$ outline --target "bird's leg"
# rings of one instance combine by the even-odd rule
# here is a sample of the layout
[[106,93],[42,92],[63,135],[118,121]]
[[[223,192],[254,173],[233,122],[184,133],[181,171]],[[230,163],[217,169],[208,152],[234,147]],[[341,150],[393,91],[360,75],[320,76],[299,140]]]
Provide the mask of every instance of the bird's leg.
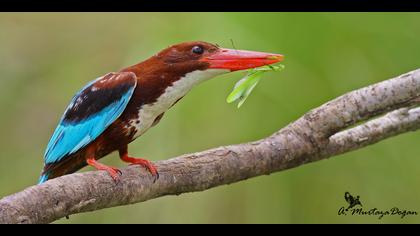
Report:
[[101,163],[97,162],[95,158],[92,156],[91,156],[87,158],[86,161],[88,165],[92,166],[98,170],[106,170],[116,183],[117,182],[119,181],[119,176],[123,173],[118,169],[113,167],[107,166]]
[[154,178],[154,182],[159,178],[159,174],[156,167],[149,161],[145,159],[137,158],[130,157],[128,154],[128,147],[126,146],[118,150],[119,151],[120,159],[125,162],[130,163],[133,165],[140,165],[144,167],[151,173]]

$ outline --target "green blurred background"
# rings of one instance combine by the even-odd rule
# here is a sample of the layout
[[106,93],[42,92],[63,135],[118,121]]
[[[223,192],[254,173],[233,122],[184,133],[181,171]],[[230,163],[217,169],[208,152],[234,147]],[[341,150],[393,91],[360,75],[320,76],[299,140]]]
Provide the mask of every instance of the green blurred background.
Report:
[[[224,47],[232,47],[231,39],[237,48],[281,53],[286,56],[284,72],[267,74],[241,109],[224,101],[235,83],[242,76],[241,72],[225,75],[205,83],[195,89],[165,115],[159,125],[150,130],[130,146],[132,154],[159,160],[218,146],[256,140],[271,134],[311,109],[346,92],[419,68],[420,42],[420,13],[24,13],[0,13],[0,19],[0,196],[11,194],[36,183],[42,167],[44,149],[56,125],[71,97],[87,82],[108,72],[139,62],[169,45],[184,41],[201,40],[216,43]],[[337,216],[338,208],[347,205],[343,198],[345,190],[359,196],[365,208],[388,209],[395,206],[420,212],[420,167],[419,150],[420,132],[398,136],[361,150],[286,171],[196,193],[165,197],[137,204],[75,215],[59,223],[346,223],[418,223],[420,216],[409,216],[403,219],[396,216],[385,216],[381,221],[372,216]],[[101,160],[106,164],[124,166],[115,153]]]

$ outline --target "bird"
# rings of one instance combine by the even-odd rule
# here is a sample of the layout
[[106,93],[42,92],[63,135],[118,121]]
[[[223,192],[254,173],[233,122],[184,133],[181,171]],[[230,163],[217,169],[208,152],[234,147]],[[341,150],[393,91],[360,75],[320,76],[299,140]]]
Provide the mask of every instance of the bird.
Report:
[[361,203],[359,198],[361,197],[357,196],[356,198],[352,196],[349,192],[345,192],[345,196],[344,196],[346,201],[349,205],[346,210],[347,211],[352,208],[356,206],[357,205],[363,206],[362,205],[362,203]]
[[106,171],[114,181],[118,182],[122,173],[118,168],[102,164],[97,160],[111,153],[118,151],[120,159],[125,162],[146,168],[150,172],[154,183],[159,177],[159,173],[155,165],[149,160],[133,157],[128,154],[128,145],[143,134],[150,128],[158,124],[165,112],[181,99],[195,86],[214,77],[230,72],[254,68],[275,63],[283,60],[283,55],[279,54],[222,48],[218,45],[201,41],[193,41],[172,45],[143,61],[115,72],[108,73],[90,82],[74,95],[62,116],[48,143],[44,156],[44,165],[38,184],[57,177],[73,173],[88,165],[98,170]]

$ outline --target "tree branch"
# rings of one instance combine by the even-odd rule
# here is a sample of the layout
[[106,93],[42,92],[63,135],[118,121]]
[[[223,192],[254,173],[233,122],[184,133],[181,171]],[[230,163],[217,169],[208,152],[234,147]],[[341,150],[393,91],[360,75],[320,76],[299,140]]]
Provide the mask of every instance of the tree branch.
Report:
[[206,151],[185,155],[156,163],[160,173],[160,179],[152,184],[152,178],[146,171],[134,166],[125,168],[120,182],[116,185],[106,172],[98,171],[72,174],[51,180],[41,185],[31,187],[0,200],[0,223],[48,223],[72,214],[140,202],[166,195],[177,195],[188,192],[201,191],[220,185],[234,183],[249,178],[291,168],[361,148],[393,136],[420,128],[420,108],[416,108],[420,103],[420,70],[416,70],[392,79],[350,92],[310,111],[302,117],[269,137],[253,142],[215,148]]

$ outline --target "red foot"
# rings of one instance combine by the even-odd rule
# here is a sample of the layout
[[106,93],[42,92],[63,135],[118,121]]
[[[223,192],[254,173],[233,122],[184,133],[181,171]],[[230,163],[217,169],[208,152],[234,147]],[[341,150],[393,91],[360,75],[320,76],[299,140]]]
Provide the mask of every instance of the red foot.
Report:
[[120,153],[120,158],[125,162],[131,163],[131,165],[140,165],[144,167],[151,173],[154,178],[154,183],[159,178],[159,174],[156,167],[149,161],[145,159],[129,157],[127,153]]
[[118,169],[113,167],[107,166],[96,161],[95,158],[89,158],[85,161],[91,166],[92,166],[98,170],[104,170],[108,172],[115,182],[119,182],[120,176],[123,173]]

